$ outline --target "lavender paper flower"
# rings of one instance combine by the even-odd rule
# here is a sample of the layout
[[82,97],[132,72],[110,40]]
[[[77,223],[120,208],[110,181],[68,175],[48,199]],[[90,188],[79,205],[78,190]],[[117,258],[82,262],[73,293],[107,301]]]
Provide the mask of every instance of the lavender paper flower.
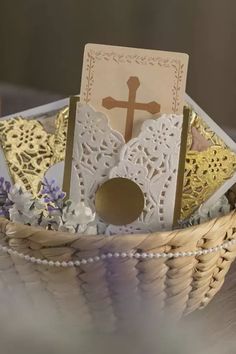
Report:
[[48,210],[51,211],[55,211],[57,210],[62,211],[64,203],[64,199],[66,194],[60,190],[59,186],[57,186],[55,180],[50,181],[50,182],[45,178],[43,182],[42,181],[42,186],[41,193],[44,197],[43,196],[44,201],[48,206]]
[[12,206],[12,202],[10,200],[8,196],[9,192],[10,192],[11,186],[10,182],[6,181],[5,181],[3,177],[0,177],[0,217],[4,217],[9,219],[9,210]]
[[56,184],[55,180],[49,181],[45,179],[42,184],[42,188],[39,196],[36,198],[29,192],[20,186],[16,184],[13,186],[1,177],[0,180],[0,216],[4,217],[14,222],[35,226],[40,226],[49,229],[85,234],[97,234],[97,227],[95,223],[95,214],[92,210],[82,203],[75,203],[72,201],[64,201],[65,194]]
[[50,229],[62,231],[66,231],[71,233],[92,234],[97,234],[97,227],[95,223],[95,215],[90,208],[86,206],[82,203],[77,203],[77,204],[70,200],[65,201],[65,194],[56,184],[55,180],[50,181],[50,182],[46,179],[43,180],[41,194],[43,195],[44,201],[47,205],[48,216],[42,219],[41,225],[45,227]]

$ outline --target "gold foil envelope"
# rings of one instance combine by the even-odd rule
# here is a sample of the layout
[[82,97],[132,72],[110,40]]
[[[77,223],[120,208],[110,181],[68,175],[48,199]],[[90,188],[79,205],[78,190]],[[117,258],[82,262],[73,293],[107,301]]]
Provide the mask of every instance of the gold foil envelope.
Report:
[[231,187],[235,183],[236,161],[236,144],[207,116],[207,121],[201,117],[192,109],[190,115],[188,138],[185,164],[185,168],[180,220],[186,219],[202,204],[208,202],[212,203]]
[[46,171],[53,165],[60,161],[64,160],[69,109],[67,107],[51,115],[44,117],[33,117],[30,119],[26,119],[19,116],[5,120],[0,120],[0,145],[3,150],[10,174],[14,183],[19,183],[35,195],[37,194]]

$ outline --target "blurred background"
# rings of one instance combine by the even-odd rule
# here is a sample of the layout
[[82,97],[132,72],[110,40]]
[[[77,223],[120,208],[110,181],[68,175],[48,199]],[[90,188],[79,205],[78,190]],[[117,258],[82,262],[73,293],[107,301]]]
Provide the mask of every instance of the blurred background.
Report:
[[[0,0],[0,117],[78,93],[80,88],[80,80],[84,45],[89,42],[184,52],[190,55],[187,92],[211,117],[234,137],[236,137],[236,122],[235,118],[236,98],[236,47],[235,43],[236,33],[236,0],[77,0]],[[208,306],[207,310],[193,317],[194,325],[199,326],[206,338],[205,341],[195,330],[189,335],[184,327],[183,335],[175,340],[171,335],[161,339],[172,347],[164,353],[198,353],[197,343],[207,343],[207,349],[203,353],[235,353],[236,279],[234,265],[219,296]],[[72,338],[64,338],[65,334],[71,334],[70,330],[55,331],[55,337],[50,333],[51,325],[45,326],[45,318],[50,319],[50,314],[27,318],[21,306],[17,307],[21,312],[15,312],[10,301],[8,305],[0,308],[0,317],[2,326],[0,331],[1,349],[5,345],[9,353],[15,353],[15,348],[21,347],[20,343],[31,345],[27,350],[23,346],[22,353],[31,353],[42,352],[41,343],[45,343],[45,353],[68,353],[68,340],[76,346],[74,352],[78,353],[77,336],[72,331]],[[89,349],[88,353],[106,353],[103,348],[99,350],[94,342],[95,351]],[[191,340],[191,350],[184,348],[188,335]],[[3,313],[4,309],[12,311],[11,315]],[[89,336],[89,343],[94,344]],[[159,341],[160,336],[154,339]]]
[[236,32],[235,20],[236,6],[236,0],[151,0],[147,1],[139,0],[22,0],[0,0],[0,85],[1,111],[3,115],[52,101],[79,92],[83,52],[84,45],[89,42],[185,52],[190,55],[189,72],[187,87],[187,93],[218,123],[233,133],[236,128],[235,117],[236,95],[236,75],[235,60],[236,48],[235,44]]

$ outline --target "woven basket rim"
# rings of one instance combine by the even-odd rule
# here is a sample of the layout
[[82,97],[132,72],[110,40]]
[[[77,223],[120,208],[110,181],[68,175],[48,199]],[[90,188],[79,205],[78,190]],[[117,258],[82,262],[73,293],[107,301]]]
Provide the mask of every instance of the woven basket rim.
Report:
[[[43,234],[52,236],[53,234],[64,237],[67,235],[68,239],[68,243],[75,241],[78,239],[83,240],[97,240],[100,238],[104,239],[105,236],[107,240],[112,240],[115,238],[121,238],[132,239],[137,237],[139,238],[143,236],[155,237],[160,236],[163,238],[166,236],[182,233],[180,234],[186,234],[190,232],[194,232],[197,229],[199,233],[201,230],[205,233],[207,229],[211,228],[217,223],[224,224],[224,220],[229,218],[231,216],[233,217],[236,212],[236,210],[232,210],[231,212],[223,216],[219,216],[212,219],[204,222],[200,224],[191,226],[185,228],[181,228],[170,230],[152,232],[152,233],[129,234],[107,235],[102,234],[94,235],[74,234],[67,232],[57,231],[51,230],[47,230],[41,227],[21,224],[22,223],[15,223],[5,218],[0,217],[0,232],[10,228],[13,226],[15,231],[17,229],[20,231],[34,231]],[[9,229],[9,233],[11,233]]]

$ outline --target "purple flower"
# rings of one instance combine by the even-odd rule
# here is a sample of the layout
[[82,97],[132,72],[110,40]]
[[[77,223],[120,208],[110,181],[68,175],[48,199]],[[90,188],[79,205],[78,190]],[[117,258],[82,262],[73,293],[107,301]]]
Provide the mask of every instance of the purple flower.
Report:
[[54,180],[50,181],[50,182],[45,178],[42,184],[41,194],[44,196],[44,202],[48,204],[48,211],[58,210],[62,211],[63,207],[64,199],[66,194],[62,191],[61,191],[60,187],[56,185],[56,181]]
[[13,205],[11,201],[10,201],[8,197],[8,193],[10,192],[11,186],[10,182],[6,181],[5,181],[3,177],[0,177],[0,217],[4,217],[9,219],[9,210],[12,206]]

